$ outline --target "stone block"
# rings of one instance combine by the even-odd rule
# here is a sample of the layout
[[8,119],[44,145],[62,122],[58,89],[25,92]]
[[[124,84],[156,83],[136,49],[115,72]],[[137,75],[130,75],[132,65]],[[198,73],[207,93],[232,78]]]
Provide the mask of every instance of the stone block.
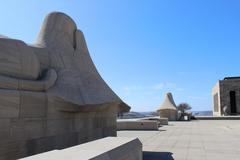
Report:
[[58,104],[50,97],[48,97],[47,106],[47,119],[66,119],[73,118],[73,117],[77,115],[71,112],[63,112],[58,110]]
[[74,121],[73,119],[49,119],[47,120],[46,133],[48,136],[53,135],[62,134],[68,132],[70,132],[74,130],[74,125],[73,127]]
[[116,136],[117,132],[116,134],[116,128],[117,130],[116,126],[111,126],[113,127],[103,127],[103,137],[114,136]]
[[92,129],[88,129],[87,133],[88,137],[88,141],[91,141],[102,138],[103,136],[103,129],[101,128],[90,128]]
[[20,117],[24,118],[35,117],[46,117],[47,107],[47,98],[45,93],[37,92],[33,92],[21,91],[21,96],[20,113]]
[[90,160],[88,159],[95,160],[142,160],[142,145],[140,141],[136,138],[110,137],[106,137],[108,138],[105,138],[90,142],[76,146],[68,148],[61,150],[56,150],[33,156],[24,158],[21,160],[43,160],[47,159],[56,160],[67,160],[65,159],[77,160],[81,159],[82,160]]
[[0,119],[0,139],[3,139],[11,137],[10,136],[10,119]]
[[163,118],[155,117],[151,117],[149,118],[145,118],[140,120],[140,121],[143,120],[156,121],[158,122],[158,125],[168,125],[168,118]]
[[16,140],[25,140],[25,126],[24,128],[25,123],[24,119],[20,119],[14,118],[15,119],[11,119],[11,139]]
[[108,117],[106,118],[107,122],[106,120],[106,125],[110,127],[112,126],[116,126],[116,117]]
[[80,131],[85,128],[86,130],[85,126],[86,120],[79,118],[75,118],[74,121],[74,130],[76,131]]
[[78,132],[78,140],[79,144],[84,143],[90,141],[91,141],[102,138],[103,137],[107,137],[105,136],[104,135],[104,129],[102,128],[90,128],[92,129],[87,129],[83,130],[83,129]]
[[16,91],[0,89],[0,117],[3,118],[17,118],[19,115],[19,109],[20,99],[20,95],[18,91]]
[[157,121],[153,121],[144,120],[140,121],[118,121],[117,124],[117,130],[158,130],[158,125]]
[[37,79],[38,76],[40,71],[40,65],[38,60],[36,56],[28,45],[23,42],[24,41],[14,39],[6,38],[1,38],[0,43],[0,49],[1,47],[0,54],[0,74],[25,79]]
[[45,136],[46,128],[46,121],[45,119],[37,118],[28,118],[26,119],[11,119],[10,136],[12,140],[25,140],[37,138]]
[[159,124],[162,125],[168,125],[168,118],[159,118]]
[[86,130],[82,130],[78,132],[78,143],[80,144],[88,142],[89,138],[88,140],[88,132],[84,131]]
[[25,141],[21,140],[17,141],[8,139],[9,140],[3,141],[1,141],[0,144],[0,160],[11,160],[26,156],[27,154],[26,149],[26,145]]
[[25,135],[26,139],[33,139],[41,137],[44,137],[46,134],[46,121],[45,119],[37,118],[33,118],[29,119],[25,119],[25,123],[24,127],[25,131]]
[[56,149],[62,149],[73,146],[78,144],[78,134],[75,132],[67,132],[69,133],[55,135],[53,136],[46,136],[41,138],[31,139],[27,141],[27,147],[28,155],[33,155],[39,153],[45,152]]

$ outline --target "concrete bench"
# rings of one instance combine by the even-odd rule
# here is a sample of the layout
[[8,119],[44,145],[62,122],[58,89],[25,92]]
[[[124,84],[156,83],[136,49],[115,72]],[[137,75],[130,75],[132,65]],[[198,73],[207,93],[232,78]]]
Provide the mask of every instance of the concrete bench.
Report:
[[159,121],[160,125],[168,125],[168,118],[159,118]]
[[105,138],[86,143],[76,146],[60,150],[55,150],[32,156],[20,159],[21,160],[75,160],[142,160],[142,145],[138,138],[113,137],[108,137],[106,138]]
[[156,121],[157,121],[159,126],[164,125],[168,125],[168,118],[164,118],[154,117],[151,117],[147,118],[140,119],[143,120]]
[[157,121],[141,120],[137,120],[139,121],[118,121],[117,124],[117,130],[158,130],[158,125]]

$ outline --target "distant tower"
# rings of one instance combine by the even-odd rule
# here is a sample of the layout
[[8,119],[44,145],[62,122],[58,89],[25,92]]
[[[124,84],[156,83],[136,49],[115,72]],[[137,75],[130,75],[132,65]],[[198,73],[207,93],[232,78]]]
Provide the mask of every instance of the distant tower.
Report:
[[173,121],[177,120],[177,110],[176,105],[173,99],[173,97],[171,93],[167,93],[165,96],[165,97],[164,101],[160,107],[157,111],[159,114],[161,118],[168,118],[169,121]]

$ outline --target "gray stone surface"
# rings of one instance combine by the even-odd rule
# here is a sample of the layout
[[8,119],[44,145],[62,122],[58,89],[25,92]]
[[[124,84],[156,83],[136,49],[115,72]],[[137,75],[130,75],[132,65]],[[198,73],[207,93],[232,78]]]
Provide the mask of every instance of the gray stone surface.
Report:
[[[212,90],[213,100],[213,115],[217,116],[228,115],[233,115],[240,114],[240,89],[239,91],[240,85],[240,78],[238,77],[234,78],[228,78],[223,80],[219,80],[215,85]],[[235,94],[236,113],[233,113],[232,108],[231,110],[230,92],[234,92]],[[227,109],[227,113],[224,112],[224,110],[226,111]]]
[[24,158],[21,160],[44,160],[48,159],[53,160],[107,160],[142,160],[142,145],[140,141],[136,138],[116,137],[108,137],[101,139],[97,140],[80,145],[68,148],[61,150],[56,150]]
[[138,120],[145,120],[156,121],[158,124],[158,126],[164,125],[168,125],[168,118],[164,118],[154,117],[150,117],[146,118],[141,118]]
[[157,111],[159,114],[161,119],[162,118],[168,118],[169,121],[173,121],[177,120],[177,110],[176,105],[173,99],[173,97],[171,93],[167,93],[165,96],[165,98],[163,102]]
[[117,130],[158,130],[158,125],[157,121],[144,120],[141,120],[137,121],[118,121],[117,124]]
[[203,121],[175,122],[169,122],[169,125],[165,126],[159,128],[159,131],[118,131],[118,137],[130,137],[134,138],[138,137],[143,145],[143,159],[146,160],[198,160],[239,160],[240,150],[240,120],[205,120]]
[[68,16],[62,13],[54,12],[47,15],[42,26],[36,43],[32,45],[28,45],[20,40],[12,39],[2,36],[0,38],[0,139],[0,160],[9,160],[31,155],[55,149],[61,149],[107,136],[116,136],[116,118],[117,112],[128,111],[129,107],[118,97],[104,81],[99,74],[92,61],[82,32],[78,30],[73,20]]
[[194,116],[196,120],[240,120],[240,116]]
[[159,124],[162,125],[168,125],[168,119],[166,118],[159,118]]
[[38,77],[40,73],[40,64],[37,58],[32,49],[23,42],[22,41],[8,38],[0,37],[0,74],[13,77],[25,79],[31,79],[36,80]]

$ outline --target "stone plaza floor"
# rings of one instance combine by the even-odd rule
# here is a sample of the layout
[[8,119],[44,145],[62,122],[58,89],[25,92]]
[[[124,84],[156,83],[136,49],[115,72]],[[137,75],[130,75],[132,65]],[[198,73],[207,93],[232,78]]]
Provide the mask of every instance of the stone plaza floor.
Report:
[[159,128],[159,131],[118,131],[118,137],[138,137],[143,145],[143,160],[240,160],[240,120],[195,120],[188,122],[170,122],[168,126],[163,126]]

